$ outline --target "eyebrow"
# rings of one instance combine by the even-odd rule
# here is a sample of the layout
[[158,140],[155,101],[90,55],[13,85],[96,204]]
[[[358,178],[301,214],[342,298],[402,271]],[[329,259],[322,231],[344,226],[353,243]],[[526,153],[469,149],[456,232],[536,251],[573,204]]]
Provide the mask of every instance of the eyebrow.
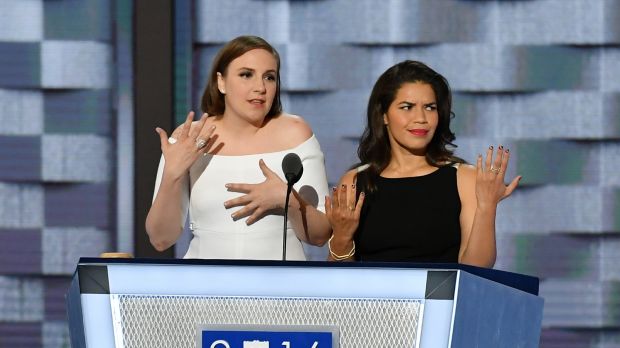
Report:
[[[253,72],[257,71],[255,69],[246,67],[242,67],[237,70],[239,71],[244,70],[248,70]],[[272,69],[268,70],[264,73],[276,73],[276,71]]]
[[[413,105],[417,103],[414,102],[406,101],[402,101],[398,103],[398,105],[402,104],[406,104]],[[425,105],[430,105],[437,104],[437,102],[435,101],[431,102],[422,104]]]

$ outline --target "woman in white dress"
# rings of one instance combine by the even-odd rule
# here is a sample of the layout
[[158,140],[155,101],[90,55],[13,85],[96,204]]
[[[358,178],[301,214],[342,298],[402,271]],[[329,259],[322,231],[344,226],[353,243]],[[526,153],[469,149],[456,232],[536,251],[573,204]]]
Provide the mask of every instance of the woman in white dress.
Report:
[[328,192],[323,153],[310,127],[299,117],[283,113],[280,101],[279,55],[271,45],[261,38],[253,36],[241,36],[227,43],[216,56],[202,100],[203,116],[194,122],[194,113],[190,112],[185,123],[176,129],[169,138],[163,129],[157,128],[163,153],[158,170],[153,203],[146,220],[146,229],[152,244],[157,250],[165,250],[173,245],[181,235],[188,211],[193,238],[184,258],[249,259],[282,259],[283,213],[287,186],[281,168],[282,159],[289,152],[297,153],[301,158],[304,170],[290,197],[288,215],[287,260],[306,260],[301,241],[314,245],[323,245],[331,234],[331,228],[324,213],[324,198]]

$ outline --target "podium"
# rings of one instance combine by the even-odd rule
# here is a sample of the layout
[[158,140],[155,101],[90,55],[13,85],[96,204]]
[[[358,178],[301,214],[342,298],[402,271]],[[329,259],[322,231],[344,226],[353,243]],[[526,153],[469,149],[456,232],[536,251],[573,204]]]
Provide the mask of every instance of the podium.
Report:
[[[251,331],[310,331],[333,332],[333,347],[351,348],[374,347],[538,347],[542,317],[543,299],[538,296],[538,279],[520,274],[456,264],[443,264],[299,262],[214,260],[174,260],[81,258],[66,297],[72,347],[199,347],[204,331],[247,329]],[[283,341],[270,347],[302,348]],[[215,343],[209,347],[245,348],[240,346]],[[315,341],[314,348],[324,348]]]

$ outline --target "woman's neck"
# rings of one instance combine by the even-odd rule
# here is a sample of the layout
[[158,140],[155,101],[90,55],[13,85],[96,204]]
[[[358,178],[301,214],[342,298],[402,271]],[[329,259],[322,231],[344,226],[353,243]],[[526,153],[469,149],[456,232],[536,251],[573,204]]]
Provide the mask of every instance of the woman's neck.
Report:
[[432,172],[435,168],[427,162],[425,154],[415,154],[410,152],[396,151],[392,151],[391,158],[389,163],[382,173],[383,176],[394,177],[405,177],[423,175]]
[[243,137],[250,137],[255,136],[268,122],[267,117],[262,120],[255,123],[249,122],[241,117],[240,116],[225,112],[221,117],[222,128],[228,133]]

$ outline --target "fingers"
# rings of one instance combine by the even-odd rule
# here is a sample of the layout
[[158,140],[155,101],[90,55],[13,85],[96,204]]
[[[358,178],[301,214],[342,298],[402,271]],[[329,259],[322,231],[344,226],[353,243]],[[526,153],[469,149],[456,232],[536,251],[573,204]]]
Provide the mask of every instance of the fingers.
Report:
[[507,197],[511,195],[512,193],[516,188],[522,177],[521,176],[517,176],[517,177],[513,179],[511,183],[507,186],[503,196],[502,195],[502,199]]
[[179,138],[182,138],[187,137],[191,129],[191,124],[193,120],[194,115],[194,111],[190,111],[182,128],[180,134]]
[[266,178],[271,178],[269,177],[277,176],[265,163],[262,158],[259,161],[259,166],[263,174]]
[[213,135],[216,128],[215,124],[211,126],[207,127],[207,131],[204,133],[201,132],[196,138],[196,143],[201,140],[204,141],[204,146],[198,147],[197,148],[199,152],[205,153],[209,151],[214,144],[217,137]]
[[259,220],[263,217],[266,211],[261,208],[256,208],[258,209],[255,209],[251,216],[247,219],[246,220],[246,224],[249,225],[250,225]]
[[361,212],[363,205],[365,197],[365,193],[363,192],[361,192],[359,198],[355,207],[354,214],[356,218],[359,218],[361,216]]
[[165,130],[162,129],[158,127],[155,130],[158,134],[160,138],[160,141],[162,150],[166,147],[168,146],[168,136]]
[[328,195],[326,196],[325,197],[325,212],[329,219],[331,217],[332,213],[332,200],[330,196]]
[[247,184],[233,183],[229,183],[224,186],[226,187],[228,191],[233,192],[245,193],[245,194],[249,193],[256,184]]
[[250,216],[256,209],[257,211],[256,206],[252,205],[253,204],[249,204],[237,211],[230,215],[234,220],[238,220],[245,217]]
[[[482,169],[482,172],[493,174],[496,178],[501,180],[503,183],[504,176],[507,166],[509,155],[509,151],[503,147],[504,146],[500,144],[493,158],[493,146],[489,146],[486,155],[484,166]],[[480,168],[476,168],[478,169],[478,174],[481,174]]]
[[338,207],[341,209],[345,209],[347,206],[347,185],[343,184],[342,184],[338,190]]
[[193,139],[198,138],[200,133],[206,122],[207,118],[206,114],[203,114],[199,120],[197,125],[193,127],[192,128],[190,124],[189,137]]
[[477,177],[480,179],[483,173],[482,164],[482,154],[479,154],[477,158],[476,166],[477,170]]
[[495,158],[492,162],[493,163],[492,166],[494,169],[494,173],[496,174],[500,174],[501,166],[503,155],[503,145],[499,145],[498,149],[497,150]]
[[252,200],[247,194],[224,202],[224,203],[225,208],[230,208],[238,206],[244,206],[250,204]]
[[490,171],[492,161],[493,151],[493,146],[489,146],[488,150],[487,148],[486,156],[485,160],[484,171]]
[[500,168],[501,172],[504,173],[505,173],[507,169],[510,156],[510,154],[509,149],[505,149],[503,152]]
[[356,184],[348,185],[343,184],[339,187],[333,187],[332,197],[326,196],[326,202],[325,200],[326,210],[326,214],[329,209],[330,214],[343,213],[355,213],[358,208],[361,209],[360,200],[362,200],[363,205],[363,197],[362,199],[363,191],[360,195],[360,199],[356,202]]

